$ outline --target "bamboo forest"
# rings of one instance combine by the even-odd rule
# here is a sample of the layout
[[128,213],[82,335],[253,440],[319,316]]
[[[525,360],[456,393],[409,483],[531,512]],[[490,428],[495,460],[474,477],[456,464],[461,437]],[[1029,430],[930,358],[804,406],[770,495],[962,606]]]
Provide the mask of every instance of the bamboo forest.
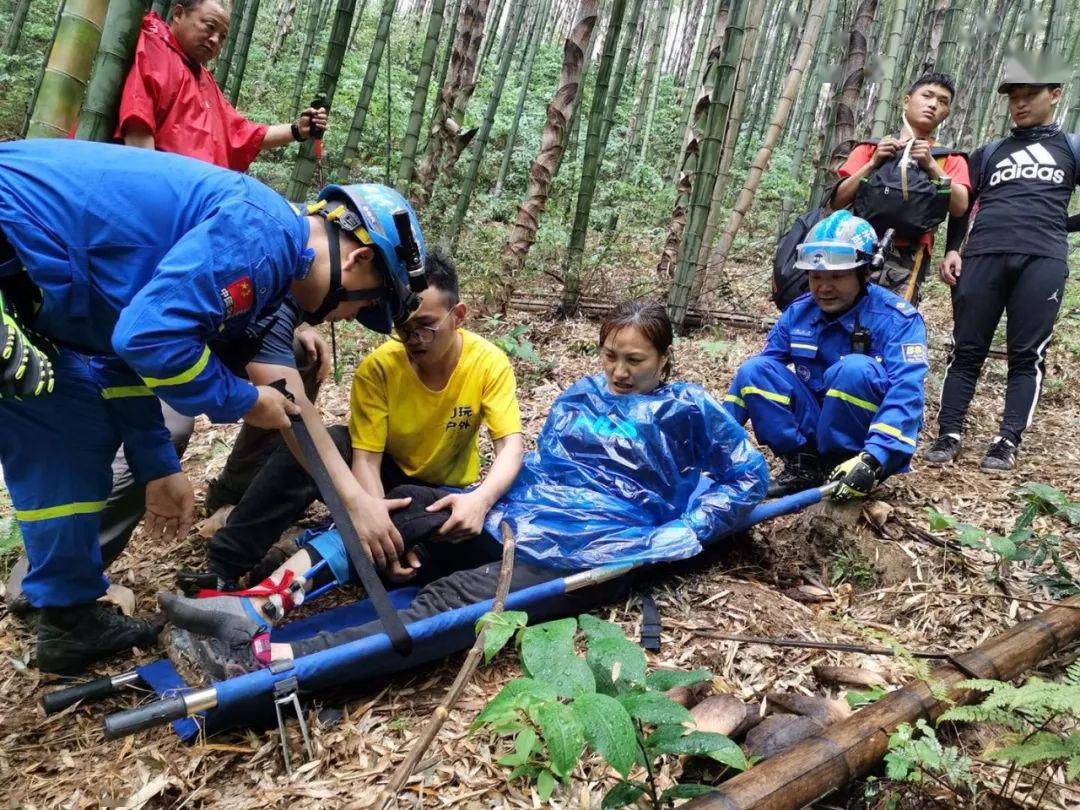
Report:
[[86,0],[5,0],[0,5],[0,774],[11,807],[570,808],[1080,808],[1080,292],[1068,273],[1080,257],[1080,0]]

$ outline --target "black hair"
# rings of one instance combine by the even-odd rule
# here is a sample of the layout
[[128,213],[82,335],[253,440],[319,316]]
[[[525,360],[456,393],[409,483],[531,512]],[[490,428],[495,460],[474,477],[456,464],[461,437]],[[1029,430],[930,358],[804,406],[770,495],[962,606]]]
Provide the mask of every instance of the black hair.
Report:
[[446,296],[449,306],[454,307],[460,302],[459,289],[459,282],[454,262],[440,248],[433,248],[427,252],[425,263],[425,273],[428,285],[438,290]]
[[[649,341],[660,356],[668,352],[673,342],[673,327],[666,308],[661,304],[643,299],[633,299],[619,304],[605,316],[600,327],[599,344],[601,348],[610,335],[628,327],[637,328]],[[661,373],[661,381],[666,382],[670,374],[672,366],[672,359],[669,353]]]
[[957,94],[955,78],[952,75],[939,72],[926,72],[917,77],[910,85],[907,91],[907,95],[913,94],[919,87],[927,85],[938,85],[944,87],[949,91],[951,99],[955,99]]

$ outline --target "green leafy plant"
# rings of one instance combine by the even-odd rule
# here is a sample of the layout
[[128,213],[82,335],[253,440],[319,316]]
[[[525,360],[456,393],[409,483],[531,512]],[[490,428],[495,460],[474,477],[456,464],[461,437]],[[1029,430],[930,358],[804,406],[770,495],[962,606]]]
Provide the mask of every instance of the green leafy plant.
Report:
[[710,792],[709,785],[677,784],[662,790],[656,776],[664,756],[691,755],[707,756],[738,772],[749,766],[740,748],[726,736],[689,729],[690,712],[663,693],[668,689],[709,680],[708,670],[647,672],[645,654],[613,624],[586,614],[523,628],[524,614],[511,613],[480,619],[488,625],[485,654],[487,661],[515,636],[524,675],[509,682],[479,714],[470,731],[484,730],[508,738],[510,750],[497,761],[510,770],[508,778],[533,780],[542,801],[548,801],[560,780],[565,784],[588,750],[598,755],[619,775],[619,781],[604,795],[603,808],[620,808],[646,797],[653,807],[669,807],[675,799],[692,798]]
[[[1046,586],[1055,598],[1062,598],[1080,593],[1080,581],[1060,557],[1061,535],[1054,533],[1041,534],[1034,529],[1034,521],[1041,516],[1055,518],[1073,527],[1080,526],[1080,502],[1074,501],[1052,486],[1036,483],[1026,483],[1014,492],[1023,505],[1008,535],[994,534],[974,525],[961,522],[946,514],[928,507],[929,527],[932,531],[952,530],[958,543],[964,546],[991,552],[1008,561],[1028,564],[1034,569],[1042,569],[1032,579],[1033,584]],[[1049,561],[1051,571],[1044,568]]]
[[[941,721],[988,722],[1004,726],[1010,731],[990,745],[986,756],[1009,763],[1010,771],[1003,784],[1007,787],[1015,769],[1037,766],[1040,773],[1064,767],[1067,781],[1074,781],[1080,774],[1080,705],[1080,661],[1076,661],[1068,668],[1061,682],[1047,681],[1037,677],[1030,678],[1021,686],[993,680],[970,680],[961,682],[958,687],[986,693],[981,701],[971,705],[954,707],[941,716]],[[1063,731],[1056,727],[1063,725],[1060,721],[1073,731]],[[1042,792],[1051,785],[1048,775]]]
[[885,756],[886,776],[897,781],[921,784],[929,780],[947,789],[963,800],[972,801],[977,788],[971,775],[972,760],[960,753],[956,747],[943,745],[938,739],[934,729],[923,719],[919,719],[914,727],[906,723],[900,725],[889,737],[889,749]]

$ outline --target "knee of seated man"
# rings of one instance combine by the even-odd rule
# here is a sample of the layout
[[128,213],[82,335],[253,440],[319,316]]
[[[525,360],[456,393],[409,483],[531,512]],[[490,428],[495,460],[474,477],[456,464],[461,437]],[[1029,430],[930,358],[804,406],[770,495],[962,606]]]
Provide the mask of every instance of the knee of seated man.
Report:
[[736,383],[751,382],[785,372],[791,373],[784,364],[774,358],[761,355],[756,355],[749,358],[740,365],[736,373],[735,379]]
[[842,358],[831,366],[826,373],[826,382],[831,381],[832,387],[843,386],[856,386],[866,390],[869,386],[887,381],[887,377],[881,364],[868,355],[858,354],[851,354]]

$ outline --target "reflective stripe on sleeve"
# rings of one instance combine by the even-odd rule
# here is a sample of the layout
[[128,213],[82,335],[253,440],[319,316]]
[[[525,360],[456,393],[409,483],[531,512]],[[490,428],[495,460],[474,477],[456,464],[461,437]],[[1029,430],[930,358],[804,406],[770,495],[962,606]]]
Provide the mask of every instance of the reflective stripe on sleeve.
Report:
[[790,347],[794,349],[804,349],[808,350],[817,351],[818,350],[818,346],[810,344],[791,342]]
[[901,431],[890,425],[878,422],[870,425],[869,431],[877,430],[898,439],[903,442],[913,447],[917,446],[916,441],[903,435]]
[[106,505],[106,500],[90,502],[75,502],[44,508],[25,510],[15,510],[15,515],[18,520],[25,522],[38,521],[83,514],[91,514],[102,511]]
[[724,402],[732,402],[745,409],[745,402],[739,397],[733,394],[727,394],[724,398]]
[[837,389],[830,389],[826,392],[826,396],[838,398],[844,401],[859,407],[876,413],[879,407],[879,405],[857,397]]
[[205,369],[210,357],[210,350],[208,346],[204,346],[203,351],[196,363],[188,369],[174,376],[163,378],[143,377],[144,382],[151,387],[158,387],[180,385],[187,383],[194,379]]
[[785,404],[790,404],[791,400],[789,396],[769,391],[752,386],[744,386],[739,393],[744,397],[751,395],[758,395],[770,400]]
[[123,398],[147,396],[153,396],[153,393],[148,386],[118,386],[103,388],[101,391],[102,398],[108,400]]

